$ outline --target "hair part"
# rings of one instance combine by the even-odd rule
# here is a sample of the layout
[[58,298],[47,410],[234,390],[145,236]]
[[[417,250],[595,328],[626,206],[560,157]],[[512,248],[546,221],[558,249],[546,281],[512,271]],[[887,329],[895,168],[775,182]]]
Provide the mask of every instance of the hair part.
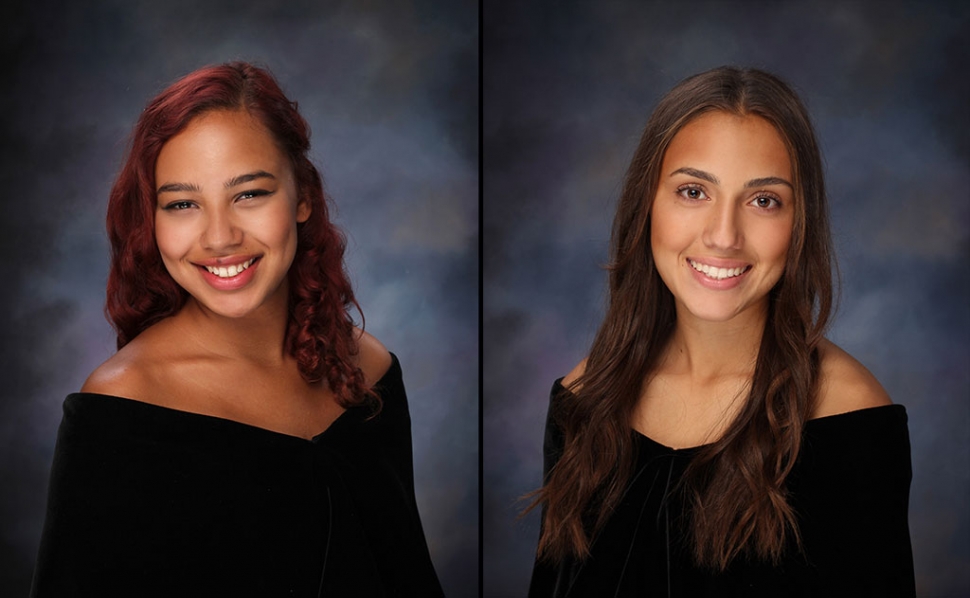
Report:
[[174,82],[149,102],[134,127],[126,159],[110,193],[107,214],[107,230],[112,252],[107,287],[106,315],[116,331],[119,350],[152,324],[178,312],[188,299],[188,293],[175,282],[163,264],[154,235],[156,196],[155,165],[162,147],[196,118],[213,111],[245,111],[265,126],[292,165],[299,201],[310,205],[310,217],[298,226],[297,250],[288,275],[289,298],[286,349],[297,361],[301,375],[309,384],[326,380],[341,406],[348,407],[370,401],[379,409],[379,398],[365,386],[363,374],[353,359],[358,349],[351,309],[363,315],[356,301],[343,262],[345,238],[330,220],[321,176],[308,157],[310,130],[295,104],[287,98],[269,71],[240,61],[201,68]]
[[590,539],[604,527],[628,485],[635,459],[631,423],[633,411],[651,372],[656,370],[676,323],[675,301],[656,269],[650,245],[651,210],[659,184],[664,156],[672,139],[688,123],[710,111],[763,118],[774,126],[786,145],[792,165],[796,212],[784,274],[769,294],[769,310],[749,392],[738,415],[720,439],[697,452],[678,487],[689,506],[690,541],[697,565],[723,571],[735,557],[744,554],[777,563],[790,541],[800,547],[797,521],[784,484],[800,452],[803,429],[817,394],[819,371],[818,347],[833,310],[832,254],[821,158],[808,113],[792,89],[777,77],[759,70],[722,67],[683,80],[661,99],[647,124],[626,175],[613,226],[607,312],[590,350],[584,373],[554,401],[553,417],[565,437],[563,453],[529,508],[543,505],[544,523],[538,549],[539,558],[555,561],[589,556]]

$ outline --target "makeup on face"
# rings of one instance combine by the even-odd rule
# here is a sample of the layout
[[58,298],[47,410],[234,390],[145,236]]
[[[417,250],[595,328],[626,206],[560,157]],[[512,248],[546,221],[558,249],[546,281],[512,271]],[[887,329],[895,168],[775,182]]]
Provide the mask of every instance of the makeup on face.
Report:
[[285,308],[287,288],[285,281],[296,252],[298,222],[306,221],[310,208],[299,202],[291,166],[268,131],[253,117],[242,111],[216,111],[199,116],[163,146],[156,164],[157,201],[155,235],[161,256],[169,273],[201,306],[214,313],[229,317],[241,317],[272,305],[276,309]]
[[767,304],[768,294],[784,273],[794,216],[794,193],[789,155],[782,138],[770,123],[756,116],[740,116],[711,111],[686,124],[674,137],[665,153],[660,180],[651,211],[651,248],[658,271],[675,298],[679,314],[711,321],[727,321],[752,309],[763,309]]

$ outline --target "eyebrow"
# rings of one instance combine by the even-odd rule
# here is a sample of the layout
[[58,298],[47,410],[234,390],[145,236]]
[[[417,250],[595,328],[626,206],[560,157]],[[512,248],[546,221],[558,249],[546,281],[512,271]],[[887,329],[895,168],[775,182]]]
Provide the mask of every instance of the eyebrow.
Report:
[[168,192],[201,192],[201,188],[197,185],[189,183],[167,183],[158,188],[155,194],[160,194]]
[[[683,167],[671,172],[670,177],[679,174],[683,174],[704,180],[716,185],[720,185],[720,180],[713,174],[697,169],[689,167]],[[793,185],[788,181],[782,178],[773,176],[753,179],[748,181],[744,184],[744,188],[750,188],[774,185],[785,185],[793,189]]]
[[[224,186],[228,189],[263,178],[276,179],[275,175],[261,170],[236,176],[225,182]],[[190,192],[201,193],[201,188],[197,185],[193,183],[166,183],[157,189],[156,194],[171,192]]]
[[236,176],[225,183],[225,188],[230,188],[257,180],[263,178],[267,178],[275,180],[277,178],[272,174],[261,170],[250,173]]

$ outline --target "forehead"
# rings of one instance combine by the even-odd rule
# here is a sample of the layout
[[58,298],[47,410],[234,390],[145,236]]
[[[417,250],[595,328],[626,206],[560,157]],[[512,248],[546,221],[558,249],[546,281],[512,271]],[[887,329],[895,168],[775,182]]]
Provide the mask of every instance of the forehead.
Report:
[[288,171],[288,162],[270,131],[257,119],[245,111],[230,111],[220,110],[205,113],[195,118],[181,131],[166,142],[160,152],[155,166],[156,179],[167,178],[196,178],[203,179],[213,176],[232,176],[253,170]]
[[665,153],[662,176],[667,177],[676,169],[687,166],[709,172],[726,182],[732,180],[746,180],[771,176],[776,176],[792,181],[791,161],[783,138],[771,123],[756,115],[740,116],[719,111],[706,113],[690,121],[674,136]]

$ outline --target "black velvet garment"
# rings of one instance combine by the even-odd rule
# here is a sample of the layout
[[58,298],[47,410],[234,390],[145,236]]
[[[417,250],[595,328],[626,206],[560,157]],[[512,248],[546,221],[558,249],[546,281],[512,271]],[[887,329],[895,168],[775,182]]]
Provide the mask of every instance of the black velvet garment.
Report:
[[383,410],[371,420],[367,408],[349,408],[322,434],[308,440],[220,418],[170,409],[117,397],[79,393],[66,398],[52,469],[46,519],[31,595],[36,597],[59,596],[442,596],[424,536],[414,496],[410,420],[400,366],[395,356],[391,367],[374,388],[383,399]]
[[[599,535],[591,543],[591,556],[584,561],[570,560],[556,565],[540,561],[535,564],[529,598],[596,597],[876,597],[915,596],[915,582],[908,524],[908,502],[911,477],[910,448],[905,407],[894,404],[811,420],[806,424],[803,448],[787,485],[798,519],[804,550],[799,554],[792,541],[780,566],[737,558],[724,573],[715,573],[693,565],[686,525],[688,508],[676,487],[697,448],[674,450],[632,430],[637,462],[623,499]],[[553,420],[554,398],[547,423],[544,453],[546,474],[557,461],[563,449],[563,435]],[[564,392],[558,380],[551,395]]]

